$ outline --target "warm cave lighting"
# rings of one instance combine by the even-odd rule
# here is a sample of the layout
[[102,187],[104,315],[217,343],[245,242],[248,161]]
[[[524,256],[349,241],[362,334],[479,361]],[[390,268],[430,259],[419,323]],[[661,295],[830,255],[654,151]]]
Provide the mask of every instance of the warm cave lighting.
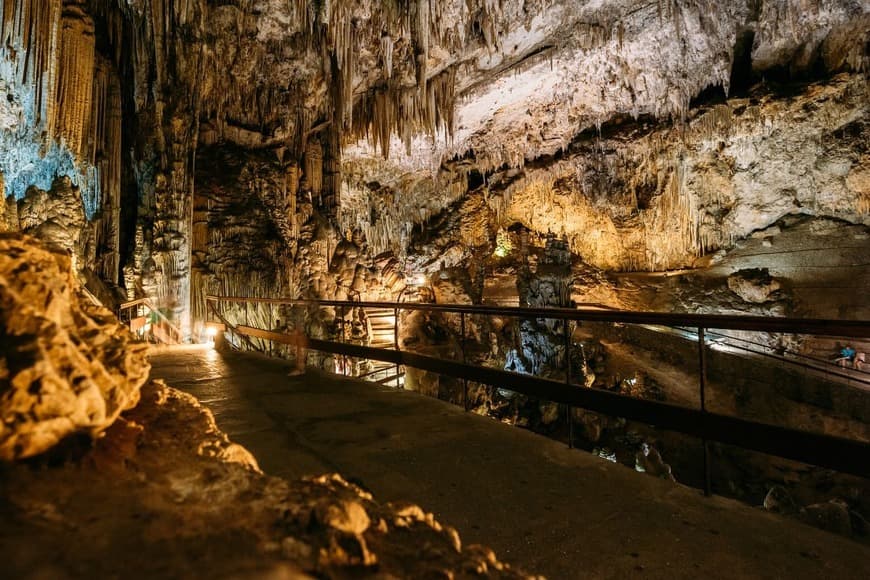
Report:
[[493,255],[499,258],[504,258],[508,256],[513,248],[512,243],[508,234],[505,230],[502,229],[498,231],[496,241],[496,247],[493,253]]
[[426,284],[427,280],[425,274],[422,273],[418,273],[413,275],[410,279],[410,284],[414,286],[422,286]]
[[223,325],[219,323],[207,322],[205,328],[205,335],[206,337],[205,344],[210,344],[213,346],[216,338],[219,332],[223,331]]

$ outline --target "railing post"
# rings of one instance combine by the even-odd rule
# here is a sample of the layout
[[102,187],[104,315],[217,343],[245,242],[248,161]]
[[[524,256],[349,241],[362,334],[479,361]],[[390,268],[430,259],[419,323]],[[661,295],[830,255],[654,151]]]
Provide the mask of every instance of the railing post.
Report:
[[[339,342],[344,344],[345,334],[345,321],[344,319],[345,309],[343,305],[339,307],[340,331],[340,337]],[[342,375],[346,375],[347,367],[347,358],[345,355],[341,355],[341,363]]]
[[[466,333],[465,328],[465,313],[463,310],[460,314],[460,328],[461,326],[460,348],[461,362],[466,363],[465,340]],[[467,378],[463,378],[463,402],[465,411],[469,411],[468,388],[468,382]]]
[[[399,349],[398,333],[399,319],[399,309],[397,305],[394,309],[394,348],[398,353]],[[399,388],[400,384],[400,366],[397,362],[396,367],[396,387]]]
[[[273,312],[273,305],[271,302],[268,304],[269,310],[268,308],[269,316],[269,323],[268,328],[271,332],[274,327]],[[270,357],[274,356],[274,341],[270,340],[269,343],[269,355]]]
[[[707,366],[705,342],[705,328],[698,326],[699,364],[699,395],[700,409],[702,413],[706,413],[706,384]],[[704,493],[707,497],[712,496],[711,462],[709,442],[705,439],[702,440],[703,450]]]
[[[571,387],[571,368],[570,347],[569,322],[566,317],[563,321],[564,345],[564,353],[566,368],[566,386]],[[574,448],[573,425],[573,414],[571,405],[567,403],[566,407],[568,434],[568,440],[569,448]]]
[[571,342],[569,332],[569,321],[565,318],[563,321],[564,345],[564,352],[566,368],[566,384],[570,387],[572,378],[571,373],[571,363],[570,350]]

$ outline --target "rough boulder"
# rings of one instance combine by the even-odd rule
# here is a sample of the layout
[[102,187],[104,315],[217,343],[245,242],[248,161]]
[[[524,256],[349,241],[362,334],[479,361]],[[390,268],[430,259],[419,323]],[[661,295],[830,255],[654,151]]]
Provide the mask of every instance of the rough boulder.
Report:
[[148,377],[149,366],[145,358],[145,346],[134,343],[132,335],[120,326],[112,313],[87,299],[73,275],[68,253],[47,248],[27,236],[4,234],[0,236],[0,391],[0,460],[9,461],[30,457],[44,452],[72,434],[83,433],[94,437],[110,426],[124,410],[134,407],[139,399],[139,389]]
[[758,304],[776,300],[782,284],[771,276],[767,268],[760,269],[744,269],[736,272],[729,276],[727,280],[728,288],[746,302]]

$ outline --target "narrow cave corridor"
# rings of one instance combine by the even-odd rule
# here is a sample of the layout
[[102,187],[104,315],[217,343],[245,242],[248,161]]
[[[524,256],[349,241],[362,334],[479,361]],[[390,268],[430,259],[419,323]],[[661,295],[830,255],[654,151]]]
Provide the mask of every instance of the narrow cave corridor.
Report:
[[0,13],[0,552],[7,578],[348,578],[625,578],[869,577],[870,573],[870,86],[870,4],[865,0],[220,0],[3,0]]

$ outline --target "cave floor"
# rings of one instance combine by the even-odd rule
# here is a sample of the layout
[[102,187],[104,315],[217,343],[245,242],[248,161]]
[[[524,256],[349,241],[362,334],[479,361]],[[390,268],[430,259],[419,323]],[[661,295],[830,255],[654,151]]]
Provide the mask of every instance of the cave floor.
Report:
[[302,377],[287,377],[287,363],[247,354],[224,354],[202,347],[181,347],[152,353],[152,376],[196,396],[214,412],[218,426],[255,455],[266,474],[289,478],[335,471],[371,490],[380,501],[412,501],[458,529],[464,542],[490,544],[503,560],[551,578],[828,578],[870,578],[870,547],[721,497],[705,498],[697,490],[645,476],[550,439],[473,414],[442,401],[312,370]]

